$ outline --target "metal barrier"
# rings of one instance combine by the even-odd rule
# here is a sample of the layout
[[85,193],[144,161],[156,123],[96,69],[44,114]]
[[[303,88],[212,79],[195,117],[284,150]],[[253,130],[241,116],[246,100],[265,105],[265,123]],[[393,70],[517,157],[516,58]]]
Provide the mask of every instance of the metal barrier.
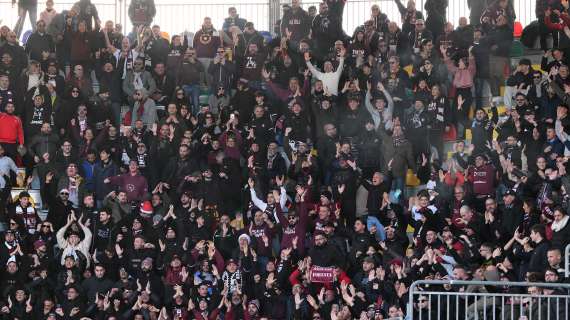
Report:
[[[511,320],[553,320],[570,319],[570,284],[552,283],[499,282],[491,281],[465,281],[443,280],[423,280],[414,282],[409,289],[409,303],[407,309],[407,319],[413,320],[420,319],[463,319],[467,320],[476,319]],[[463,291],[458,290],[457,286],[465,287]],[[525,293],[515,293],[517,288]]]
[[[159,24],[162,30],[172,35],[181,33],[185,31],[195,32],[201,28],[204,17],[210,17],[215,27],[220,30],[224,21],[228,14],[228,10],[230,6],[236,7],[239,15],[254,23],[257,30],[270,30],[270,21],[269,1],[259,0],[233,1],[215,0],[210,2],[206,0],[192,1],[183,1],[169,0],[167,1],[155,1],[156,10],[157,12],[153,24]],[[128,14],[128,7],[131,0],[92,0],[98,11],[101,21],[111,20],[122,24],[124,33],[130,32],[132,28]],[[7,25],[12,28],[17,23],[17,6],[12,6],[11,0],[0,0],[0,25]],[[76,1],[72,0],[55,0],[55,7],[58,12],[70,9]],[[38,20],[40,12],[45,9],[45,0],[39,0],[38,5]],[[23,30],[31,29],[28,17]]]
[[[275,18],[276,10],[280,11],[280,4],[291,2],[287,0],[245,0],[240,1],[218,0],[211,2],[204,0],[193,1],[155,0],[157,12],[154,22],[161,26],[162,30],[174,35],[187,30],[193,32],[199,29],[204,17],[209,16],[217,28],[221,28],[224,19],[227,15],[227,8],[231,6],[236,7],[240,16],[255,23],[257,30],[273,31],[271,23]],[[400,23],[400,15],[394,0],[351,0],[346,3],[343,18],[343,28],[349,35],[370,16],[370,7],[374,4],[378,4],[383,12],[387,14],[390,20]],[[92,0],[97,8],[102,21],[109,20],[122,23],[124,32],[130,32],[131,26],[127,11],[130,0]],[[524,26],[535,20],[535,0],[516,0],[514,2],[517,19]],[[457,25],[458,18],[464,16],[469,17],[469,9],[467,5],[467,0],[454,0],[449,2],[449,6],[447,12],[448,20]],[[13,7],[10,0],[0,0],[0,23],[13,27],[17,20],[17,9]],[[70,8],[77,1],[69,0],[56,1],[54,6],[58,12]],[[302,5],[305,9],[313,5],[318,7],[319,0],[306,0]],[[38,5],[38,14],[45,9],[45,0],[39,0]],[[418,10],[424,11],[424,4],[426,0],[416,0]],[[24,31],[30,29],[29,21],[25,23]]]
[[[355,28],[364,23],[364,21],[370,17],[370,9],[372,5],[376,4],[380,7],[381,11],[387,15],[390,21],[394,21],[399,24],[401,23],[401,16],[394,0],[377,0],[373,1],[367,0],[351,0],[346,3],[343,15],[343,28],[350,36]],[[514,2],[514,7],[517,19],[524,27],[536,19],[535,14],[535,0],[518,0]],[[447,20],[451,22],[456,26],[460,17],[469,17],[469,8],[467,4],[468,0],[451,0],[447,10]],[[312,0],[303,2],[302,7],[306,9],[310,6],[315,6],[318,8],[319,1]],[[427,0],[416,0],[416,8],[425,14],[424,5]],[[407,1],[402,0],[402,4],[406,5]],[[286,0],[281,3],[291,3]]]
[[570,244],[568,244],[564,250],[564,277],[567,278],[570,276]]

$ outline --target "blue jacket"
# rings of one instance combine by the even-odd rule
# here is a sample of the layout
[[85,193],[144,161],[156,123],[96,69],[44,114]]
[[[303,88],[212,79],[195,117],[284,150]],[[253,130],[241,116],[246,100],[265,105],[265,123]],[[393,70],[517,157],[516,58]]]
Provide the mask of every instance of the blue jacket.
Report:
[[105,184],[104,181],[105,179],[119,174],[118,168],[111,159],[105,167],[102,162],[99,162],[94,166],[93,181],[95,196],[96,200],[103,200],[107,194],[113,190],[113,186],[109,184]]

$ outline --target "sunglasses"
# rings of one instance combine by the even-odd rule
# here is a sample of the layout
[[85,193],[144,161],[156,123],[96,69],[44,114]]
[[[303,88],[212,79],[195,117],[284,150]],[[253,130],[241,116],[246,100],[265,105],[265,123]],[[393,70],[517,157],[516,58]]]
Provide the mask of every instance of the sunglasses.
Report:
[[77,90],[72,90],[72,93],[79,93],[79,91]]
[[65,192],[61,192],[60,195],[69,195],[69,193]]

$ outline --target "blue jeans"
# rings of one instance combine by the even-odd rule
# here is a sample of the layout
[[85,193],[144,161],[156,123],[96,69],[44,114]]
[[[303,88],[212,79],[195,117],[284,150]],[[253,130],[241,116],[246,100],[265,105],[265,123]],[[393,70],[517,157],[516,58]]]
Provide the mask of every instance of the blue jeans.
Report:
[[200,104],[199,100],[200,94],[200,85],[196,84],[192,84],[194,85],[183,85],[182,87],[184,91],[186,96],[189,97],[189,102],[192,106],[192,114],[195,115],[199,112],[200,108]]
[[386,235],[384,227],[376,217],[368,215],[367,220],[367,228],[369,231],[371,227],[374,226],[376,227],[376,231],[375,236],[377,241],[383,241],[386,239]]
[[405,188],[405,181],[406,177],[394,177],[392,180],[392,184],[391,193],[393,192],[394,197],[397,198],[397,202],[400,203],[405,199],[405,194],[404,196]]

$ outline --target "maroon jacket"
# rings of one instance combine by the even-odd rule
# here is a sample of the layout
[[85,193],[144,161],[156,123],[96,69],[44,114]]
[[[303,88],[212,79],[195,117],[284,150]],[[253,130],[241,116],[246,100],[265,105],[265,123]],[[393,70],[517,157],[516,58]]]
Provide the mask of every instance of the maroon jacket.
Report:
[[309,220],[307,203],[306,199],[305,201],[298,203],[297,209],[297,214],[299,215],[299,219],[295,225],[293,226],[290,225],[288,219],[283,215],[280,205],[276,206],[277,215],[283,230],[283,234],[281,242],[281,248],[288,248],[292,247],[292,242],[295,236],[297,237],[297,250],[301,256],[304,255],[305,247],[305,243],[304,243],[306,231],[308,224]]
[[148,186],[147,181],[145,177],[139,174],[133,176],[129,173],[111,177],[110,178],[110,183],[119,187],[120,190],[126,192],[128,201],[140,201],[147,192],[148,190]]

